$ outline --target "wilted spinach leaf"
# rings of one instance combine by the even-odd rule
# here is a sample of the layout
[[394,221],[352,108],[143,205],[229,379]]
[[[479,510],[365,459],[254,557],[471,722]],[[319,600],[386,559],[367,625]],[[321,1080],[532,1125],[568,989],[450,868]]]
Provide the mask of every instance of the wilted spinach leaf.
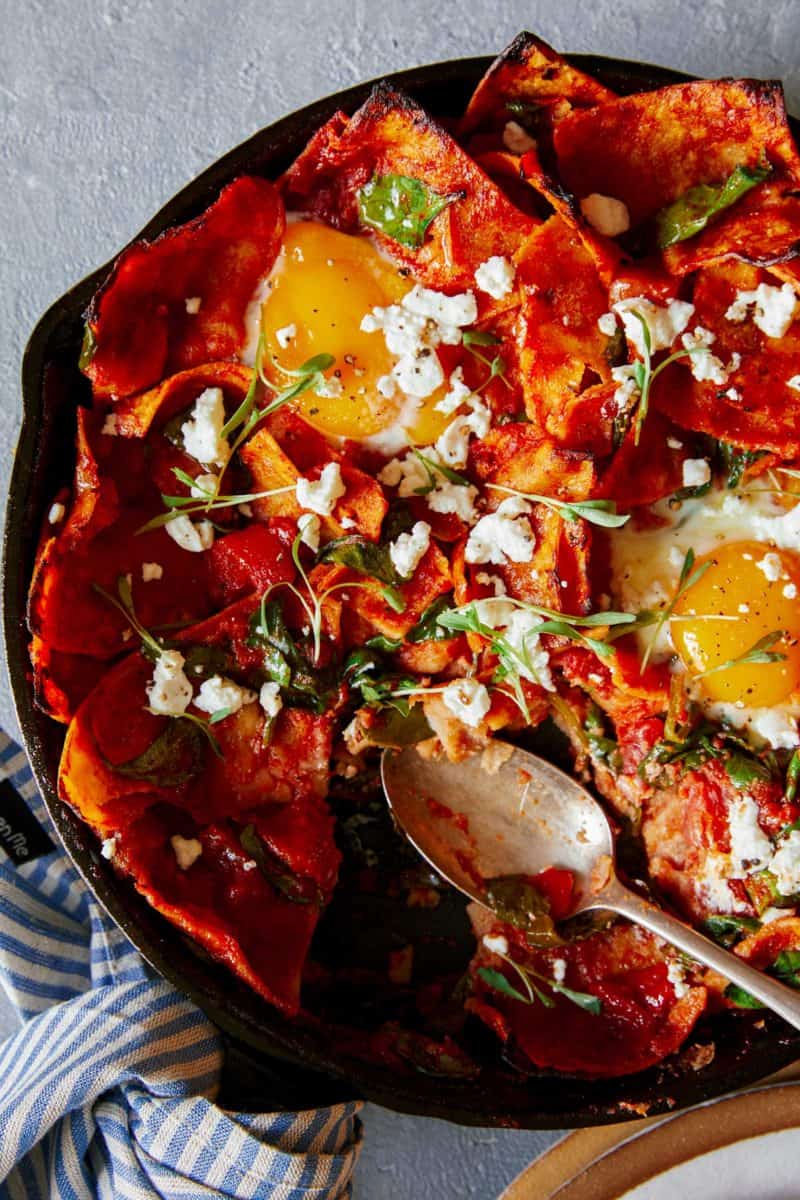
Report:
[[465,197],[465,192],[459,191],[444,195],[438,194],[420,180],[397,174],[375,175],[358,193],[359,216],[362,224],[378,230],[398,243],[416,249],[423,245],[427,229],[435,218],[450,204]]

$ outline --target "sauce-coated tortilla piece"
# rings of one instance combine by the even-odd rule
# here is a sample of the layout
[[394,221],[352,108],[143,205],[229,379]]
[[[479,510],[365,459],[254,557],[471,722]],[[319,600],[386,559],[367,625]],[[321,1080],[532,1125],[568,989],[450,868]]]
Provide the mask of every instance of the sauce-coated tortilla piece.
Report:
[[246,175],[229,184],[207,210],[188,224],[171,229],[152,242],[136,242],[119,256],[108,279],[95,296],[88,317],[84,367],[96,396],[113,400],[145,389],[175,371],[235,356],[245,344],[245,311],[259,280],[267,274],[279,249],[284,227],[283,207],[273,183]]

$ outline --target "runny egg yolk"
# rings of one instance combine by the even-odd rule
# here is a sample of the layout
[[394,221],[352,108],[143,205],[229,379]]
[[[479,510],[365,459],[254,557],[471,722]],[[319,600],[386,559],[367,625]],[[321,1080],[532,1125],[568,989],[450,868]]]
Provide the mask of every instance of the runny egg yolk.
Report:
[[[749,707],[768,707],[778,704],[800,688],[800,559],[789,551],[772,550],[758,542],[746,541],[727,544],[697,560],[694,572],[706,567],[697,582],[683,593],[675,607],[670,624],[670,634],[675,649],[689,672],[699,679],[697,683],[707,697],[717,702],[742,703]],[[747,655],[760,640],[780,630],[782,637],[766,650],[785,656],[777,662],[748,662],[729,667],[723,665]]]
[[453,418],[435,411],[434,404],[447,392],[444,387],[409,412],[401,392],[387,399],[380,392],[377,381],[391,373],[394,362],[381,335],[361,331],[362,318],[374,308],[398,303],[414,282],[400,274],[398,268],[381,256],[369,239],[344,234],[313,220],[297,220],[288,223],[284,243],[268,282],[268,293],[262,307],[261,324],[264,337],[264,373],[279,392],[293,382],[278,369],[294,370],[316,355],[324,353],[334,356],[336,365],[326,374],[332,382],[331,395],[321,396],[309,389],[292,402],[298,411],[322,433],[360,440],[390,427],[403,412],[410,439],[420,443],[434,441]]

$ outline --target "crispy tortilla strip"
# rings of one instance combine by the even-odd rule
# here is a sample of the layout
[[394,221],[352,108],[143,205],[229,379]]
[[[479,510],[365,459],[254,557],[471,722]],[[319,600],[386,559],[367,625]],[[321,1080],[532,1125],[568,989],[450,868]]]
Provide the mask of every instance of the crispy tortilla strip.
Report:
[[226,411],[232,413],[246,396],[252,379],[253,369],[242,364],[230,362],[210,362],[171,375],[157,386],[139,394],[122,399],[114,408],[114,417],[118,436],[129,438],[144,438],[153,428],[159,428],[173,416],[191,407],[199,395],[208,388],[221,387],[226,400]]
[[741,355],[740,367],[731,371],[724,386],[694,380],[684,360],[662,374],[653,393],[652,404],[682,427],[704,432],[742,447],[775,451],[787,459],[800,454],[800,393],[788,386],[788,381],[800,372],[800,321],[795,320],[782,338],[769,338],[755,326],[751,310],[742,322],[734,322],[724,316],[740,290],[753,290],[762,282],[778,288],[781,281],[764,270],[733,260],[699,271],[692,299],[696,307],[691,326],[699,325],[717,335],[712,351],[727,368],[734,354]]
[[104,661],[77,654],[64,653],[54,650],[38,637],[33,635],[30,642],[29,651],[33,675],[34,698],[36,706],[60,723],[68,723],[81,703],[101,679],[107,668]]
[[403,246],[379,232],[374,235],[381,246],[395,259],[411,269],[417,279],[432,287],[474,287],[474,271],[492,255],[510,256],[531,225],[530,219],[514,207],[483,171],[421,107],[387,83],[380,83],[346,126],[337,115],[283,178],[282,186],[287,208],[309,212],[344,232],[359,233],[357,192],[376,175],[397,174],[417,179],[442,196],[463,192],[464,197],[451,204],[430,224],[423,246],[417,250]]
[[773,965],[777,957],[783,952],[800,948],[800,918],[787,914],[787,916],[770,921],[757,931],[742,939],[735,948],[735,953],[754,966],[763,970]]
[[[225,965],[266,1000],[288,1016],[294,1016],[299,1009],[302,970],[320,910],[319,904],[294,902],[281,893],[258,868],[239,840],[242,823],[221,822],[199,829],[175,810],[154,809],[134,823],[115,856],[118,867],[133,877],[136,887],[154,908]],[[185,871],[179,867],[169,838],[177,834],[197,839],[203,850],[198,859]],[[250,821],[262,836],[272,822],[273,814],[260,809]],[[327,814],[323,812],[316,837],[321,839]],[[301,806],[288,806],[295,816]]]
[[[420,561],[411,580],[396,589],[406,605],[402,612],[397,612],[382,599],[378,590],[380,584],[376,581],[375,590],[361,587],[337,593],[349,609],[371,628],[369,636],[380,634],[393,639],[402,638],[418,621],[427,608],[440,596],[452,590],[453,584],[449,561],[436,544],[432,542]],[[338,582],[358,581],[363,582],[368,578],[347,568],[339,568]]]
[[546,43],[531,33],[521,32],[493,62],[473,93],[459,129],[460,136],[464,136],[487,124],[504,123],[510,119],[518,119],[507,105],[515,101],[541,111],[551,125],[570,112],[572,108],[585,108],[614,99],[614,93],[591,77],[570,64]]
[[690,188],[702,183],[720,183],[738,166],[755,167],[764,155],[774,168],[793,181],[800,179],[800,163],[788,124],[781,87],[778,83],[747,80],[719,80],[673,85],[656,91],[624,97],[585,111],[572,113],[556,126],[554,138],[561,179],[569,191],[581,198],[593,193],[616,197],[626,203],[634,226],[651,217]]
[[[527,422],[514,422],[492,429],[485,438],[472,444],[470,455],[470,467],[482,482],[501,484],[524,492],[550,496],[564,500],[586,499],[591,493],[595,476],[593,463],[585,452],[558,445]],[[494,495],[502,500],[502,492]]]
[[[629,428],[620,446],[599,470],[595,497],[615,500],[620,511],[626,511],[631,507],[650,504],[675,493],[682,487],[682,466],[684,459],[693,455],[686,450],[692,446],[692,437],[655,409],[649,413],[643,425],[639,445],[634,444],[634,427]],[[668,379],[669,369],[657,378],[654,395],[673,385]],[[682,375],[675,380],[675,387],[682,388],[686,383]],[[615,385],[608,387],[608,400],[613,396]],[[646,471],[640,470],[642,463],[648,464]]]
[[610,368],[607,356],[608,339],[598,328],[597,319],[608,310],[608,294],[599,277],[595,262],[578,235],[560,216],[554,215],[530,235],[516,258],[518,279],[523,285],[523,299],[520,310],[520,355],[526,410],[530,419],[537,428],[557,439],[563,436],[565,428],[564,407],[588,387],[610,380]]
[[[284,229],[284,210],[276,187],[264,179],[244,176],[225,187],[218,198],[203,214],[186,224],[169,230],[152,242],[136,242],[120,255],[105,283],[96,294],[88,313],[88,326],[94,340],[94,352],[85,370],[98,397],[123,397],[154,385],[168,373],[237,355],[245,341],[245,313],[259,280],[269,272],[279,249]],[[200,299],[200,309],[195,313],[187,311],[186,300]]]

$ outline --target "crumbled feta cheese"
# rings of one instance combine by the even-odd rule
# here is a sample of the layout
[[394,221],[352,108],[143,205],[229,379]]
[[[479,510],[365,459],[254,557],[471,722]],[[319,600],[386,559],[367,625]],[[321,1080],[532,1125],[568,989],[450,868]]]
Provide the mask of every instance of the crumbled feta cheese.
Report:
[[173,835],[170,840],[180,870],[187,870],[201,857],[203,850],[201,842],[197,839],[187,839],[179,835]]
[[431,527],[426,522],[417,521],[410,532],[402,533],[394,541],[390,543],[389,550],[391,560],[399,575],[404,579],[410,579],[429,548]]
[[113,860],[116,850],[118,835],[114,835],[103,840],[101,846],[101,856],[108,860]]
[[204,680],[194,701],[196,707],[207,713],[212,714],[222,710],[230,710],[231,714],[238,712],[243,706],[252,703],[256,698],[256,693],[249,689],[242,687],[231,680],[218,675],[214,675]]
[[780,288],[762,282],[753,290],[742,290],[737,292],[736,298],[725,313],[726,319],[737,324],[745,320],[749,308],[754,307],[753,320],[756,326],[768,337],[781,338],[786,334],[794,318],[797,307],[797,297],[790,283],[784,283]]
[[634,364],[624,364],[611,369],[612,380],[618,384],[613,397],[617,413],[626,411],[634,395],[639,391]]
[[728,817],[730,840],[730,852],[732,864],[732,877],[739,878],[765,868],[772,855],[772,844],[770,839],[763,831],[758,822],[758,806],[751,796],[740,793],[730,805]]
[[475,281],[479,289],[499,301],[509,295],[513,289],[516,271],[510,260],[504,256],[494,255],[482,263],[474,272]]
[[211,387],[204,390],[197,398],[190,418],[182,424],[181,430],[186,453],[204,465],[224,466],[230,454],[228,442],[221,434],[225,422],[224,399],[222,389],[218,387]]
[[163,575],[163,568],[158,562],[142,562],[142,579],[144,583],[161,579]]
[[446,686],[441,693],[442,699],[447,709],[463,723],[474,728],[478,726],[489,711],[491,703],[487,688],[475,679],[466,678],[456,680]]
[[105,418],[101,431],[102,435],[113,436],[118,436],[118,426],[116,413],[108,413]]
[[684,967],[676,960],[670,960],[667,967],[667,975],[668,981],[672,984],[676,999],[680,999],[687,994],[689,990],[689,986],[686,981]]
[[315,553],[319,550],[320,536],[320,521],[319,516],[314,513],[305,512],[298,517],[297,524],[297,529],[301,536],[301,543],[305,545]]
[[762,559],[756,562],[756,566],[764,575],[769,582],[775,582],[779,580],[783,571],[782,563],[780,558],[775,552],[767,552]]
[[434,350],[424,348],[413,358],[409,356],[399,359],[393,370],[393,374],[400,388],[406,395],[421,399],[426,398],[438,389],[444,381],[444,373],[438,356]]
[[682,481],[684,487],[695,487],[702,486],[709,482],[711,478],[711,471],[710,466],[707,460],[702,459],[685,459],[682,465]]
[[800,391],[800,374],[796,374],[787,380],[787,386],[793,390]]
[[597,193],[593,193],[580,200],[580,207],[584,217],[590,225],[602,235],[610,237],[615,237],[627,231],[630,227],[630,216],[627,206],[619,199]]
[[211,522],[204,520],[194,524],[186,514],[181,514],[167,522],[164,527],[167,534],[183,549],[195,553],[202,552],[210,548],[214,540],[214,528]]
[[321,516],[330,516],[337,502],[345,493],[346,489],[341,477],[340,465],[336,462],[329,462],[323,469],[318,480],[312,481],[302,477],[298,478],[296,485],[296,500],[302,508],[309,509]]
[[196,476],[190,490],[190,496],[199,499],[209,499],[214,495],[220,478],[215,473],[204,473]]
[[784,586],[782,593],[784,597],[791,600],[796,598],[798,593],[796,585],[791,581]]
[[731,890],[728,882],[732,875],[732,867],[730,855],[708,850],[702,870],[697,879],[699,888],[710,911],[720,913],[734,913],[748,910],[749,906],[738,898]]
[[183,670],[185,660],[178,650],[164,650],[159,656],[154,665],[152,680],[146,689],[149,705],[154,713],[169,716],[179,716],[183,714],[192,699],[192,687]]
[[786,748],[791,749],[797,747],[799,741],[797,724],[796,720],[785,713],[775,709],[755,709],[750,727],[755,734],[774,749]]
[[470,532],[465,552],[465,558],[468,563],[490,563],[501,565],[508,560],[515,562],[531,562],[535,548],[535,540],[527,515],[532,510],[527,502],[517,497],[509,497],[500,504],[496,511],[481,518]]
[[344,386],[340,378],[335,375],[324,376],[320,375],[314,384],[313,389],[315,395],[320,398],[326,399],[339,397],[343,394]]
[[800,831],[793,831],[782,840],[768,867],[776,879],[776,889],[781,896],[790,896],[800,891]]
[[555,690],[549,666],[549,655],[541,644],[537,628],[541,623],[541,618],[525,609],[515,608],[505,624],[504,638],[515,653],[520,676],[548,691]]
[[734,387],[730,387],[725,392],[725,396],[734,403],[738,403],[742,399],[742,395],[740,391]]
[[[435,472],[433,489],[424,496],[429,509],[438,513],[453,513],[469,524],[475,517],[474,505],[479,492],[474,486],[456,484]],[[431,484],[426,468],[415,455],[409,454],[403,459],[394,458],[387,463],[378,475],[379,482],[390,487],[398,487],[399,498],[405,498],[419,494],[418,489],[427,489]],[[423,447],[421,453],[435,462],[439,459],[434,447]]]
[[476,581],[479,585],[492,587],[495,597],[504,596],[508,593],[504,580],[496,575],[486,572],[477,572],[475,578]]
[[491,412],[477,395],[471,395],[467,402],[470,407],[470,413],[456,416],[437,440],[435,447],[438,458],[445,464],[453,468],[460,468],[465,466],[468,458],[469,442],[472,435],[483,439],[487,434],[491,426]]
[[196,315],[200,310],[202,302],[202,298],[198,296],[185,298],[185,309],[188,315]]
[[287,349],[290,344],[297,336],[297,326],[293,322],[283,327],[276,329],[275,334],[276,341],[281,349]]
[[683,442],[673,436],[667,436],[666,443],[669,448],[675,450],[679,450],[683,448]]
[[715,341],[717,337],[712,332],[701,326],[696,326],[694,331],[683,334],[681,341],[683,346],[688,350],[692,351],[687,360],[694,378],[700,382],[712,382],[718,385],[726,384],[728,377],[728,372],[719,358],[712,354],[709,348]]
[[614,311],[622,321],[625,334],[628,341],[643,358],[646,353],[643,327],[636,314],[640,315],[648,327],[652,352],[669,348],[679,334],[683,333],[694,311],[694,305],[683,301],[671,300],[664,308],[643,297],[631,297],[618,302],[612,306]]
[[482,937],[483,946],[492,953],[503,955],[508,955],[509,945],[506,937],[502,935],[491,935],[487,934]]
[[505,123],[502,138],[504,147],[511,153],[520,156],[535,148],[536,142],[518,122],[512,120]]
[[261,687],[259,694],[259,704],[268,720],[274,719],[279,713],[283,707],[283,703],[280,694],[280,685],[274,682],[265,682]]
[[377,390],[380,395],[387,399],[393,398],[397,389],[397,384],[394,376],[389,373],[378,378],[376,385]]
[[440,326],[461,328],[473,324],[477,318],[477,306],[474,295],[469,291],[451,296],[421,286],[417,284],[401,300],[402,307],[413,313],[431,320]]
[[616,333],[617,327],[617,318],[613,312],[606,312],[599,317],[597,321],[597,325],[601,333],[608,337],[612,337]]
[[60,523],[64,518],[66,511],[64,504],[57,502],[51,505],[48,514],[48,521],[51,525]]
[[555,983],[560,985],[564,983],[566,977],[567,963],[565,959],[561,958],[556,958],[552,963],[552,977]]
[[463,382],[463,368],[459,366],[449,376],[449,389],[445,396],[435,404],[434,409],[447,415],[453,414],[471,395],[470,388]]

